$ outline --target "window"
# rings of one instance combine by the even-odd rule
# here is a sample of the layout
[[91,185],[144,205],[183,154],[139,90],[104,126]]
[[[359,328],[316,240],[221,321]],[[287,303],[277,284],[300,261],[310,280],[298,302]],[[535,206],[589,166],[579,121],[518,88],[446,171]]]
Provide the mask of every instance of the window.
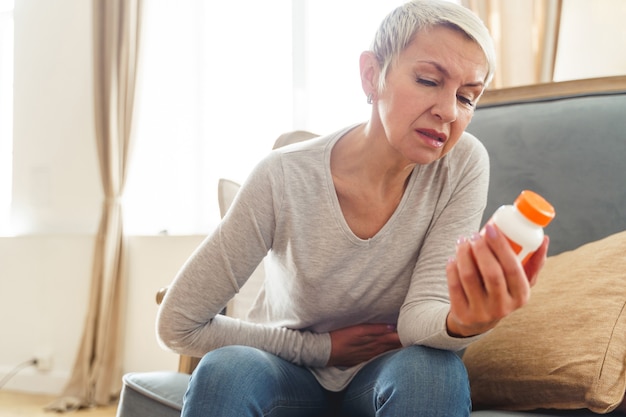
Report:
[[136,131],[136,143],[124,199],[125,229],[130,234],[153,234],[160,232],[174,234],[205,234],[220,220],[217,202],[217,183],[220,176],[242,182],[257,161],[267,153],[278,136],[288,130],[303,129],[323,134],[366,119],[369,111],[359,78],[359,54],[367,49],[382,18],[394,7],[404,1],[354,0],[301,0],[270,2],[251,0],[212,2],[155,0],[146,3]]
[[221,175],[240,181],[244,175],[242,168],[252,166],[260,153],[271,149],[272,135],[291,127],[291,9],[284,7],[285,2],[200,2],[193,0],[181,0],[174,3],[166,0],[146,2],[144,26],[142,66],[138,99],[137,144],[132,161],[124,200],[125,228],[129,233],[152,234],[161,231],[177,234],[207,233],[219,219],[217,204],[217,180]]
[[13,99],[13,16],[14,0],[0,0],[0,235],[8,232],[12,189],[12,175]]

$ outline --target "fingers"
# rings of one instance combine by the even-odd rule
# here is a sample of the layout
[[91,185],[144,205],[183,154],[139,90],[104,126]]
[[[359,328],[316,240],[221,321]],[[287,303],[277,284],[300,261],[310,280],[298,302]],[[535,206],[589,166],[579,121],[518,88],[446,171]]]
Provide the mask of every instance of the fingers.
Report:
[[362,336],[366,336],[377,337],[386,335],[391,334],[397,334],[396,330],[396,326],[392,324],[376,323],[366,323],[357,325],[351,327]]
[[492,321],[491,316],[489,294],[482,278],[478,265],[474,256],[470,240],[461,237],[457,242],[456,258],[449,260],[446,268],[451,306],[447,322],[449,333],[454,336],[469,336],[480,333],[485,330],[482,326]]
[[467,297],[468,303],[480,302],[482,295],[485,291],[485,286],[481,277],[481,273],[475,258],[470,240],[460,237],[457,241],[456,268],[456,274]]
[[363,346],[369,344],[375,348],[375,350],[382,349],[379,353],[381,353],[390,349],[400,347],[400,339],[395,325],[370,323],[355,326],[361,330],[359,337],[355,337],[355,344],[359,344]]
[[360,346],[365,349],[371,349],[372,352],[381,353],[390,349],[400,347],[401,344],[397,330],[395,325],[375,323],[368,323],[364,324],[360,324],[352,327],[354,331],[352,334],[352,345],[356,347]]
[[501,295],[505,295],[504,292],[508,292],[513,298],[525,302],[529,295],[529,288],[528,280],[521,264],[506,238],[495,226],[488,224],[484,228],[484,233],[481,239],[476,240],[472,250],[481,252],[481,256],[476,256],[482,276],[488,289],[493,293],[501,292]]
[[469,299],[467,295],[467,291],[464,287],[460,277],[459,271],[457,264],[458,252],[457,254],[457,258],[449,258],[446,268],[446,272],[448,284],[450,300],[453,306],[459,306],[459,308],[464,310],[469,308]]
[[360,324],[330,332],[331,338],[331,355],[328,362],[328,366],[351,366],[368,360],[382,353],[401,347],[401,343],[395,327],[395,325],[381,324]]
[[530,287],[534,286],[537,280],[539,272],[546,262],[549,245],[549,237],[545,236],[542,244],[536,252],[535,252],[524,266],[524,269],[529,280]]
[[[457,243],[456,257],[448,263],[446,269],[451,307],[448,324],[454,327],[453,333],[460,332],[466,336],[480,333],[494,326],[499,320],[525,304],[530,296],[530,284],[525,271],[503,234],[493,226],[486,226],[482,234],[475,233],[468,239],[461,238]],[[541,253],[530,269],[538,272],[541,266]]]

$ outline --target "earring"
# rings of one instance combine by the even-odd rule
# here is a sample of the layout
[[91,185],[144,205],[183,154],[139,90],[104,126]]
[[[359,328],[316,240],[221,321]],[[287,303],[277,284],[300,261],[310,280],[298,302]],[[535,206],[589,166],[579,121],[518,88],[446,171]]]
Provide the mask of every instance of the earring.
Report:
[[372,103],[373,105],[373,93],[369,93],[367,96],[367,103],[371,105]]

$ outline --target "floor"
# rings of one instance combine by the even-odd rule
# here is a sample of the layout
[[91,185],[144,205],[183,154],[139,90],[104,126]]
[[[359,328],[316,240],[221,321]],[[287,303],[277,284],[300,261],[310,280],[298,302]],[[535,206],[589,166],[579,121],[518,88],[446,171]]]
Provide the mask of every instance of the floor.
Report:
[[[44,406],[53,401],[56,397],[47,395],[37,395],[0,390],[0,416],[5,417],[51,417],[57,415],[61,416],[64,414],[58,414],[44,411]],[[87,417],[114,417],[116,413],[116,404],[108,407],[81,410],[67,414],[68,416]]]

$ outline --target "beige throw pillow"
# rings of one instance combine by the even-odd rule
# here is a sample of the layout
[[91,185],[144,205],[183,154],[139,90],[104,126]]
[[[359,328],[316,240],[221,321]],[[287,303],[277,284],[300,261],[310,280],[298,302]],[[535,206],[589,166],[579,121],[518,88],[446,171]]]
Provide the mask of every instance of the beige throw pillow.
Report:
[[597,413],[606,413],[614,409],[622,402],[626,388],[626,232],[621,232],[571,251],[550,257],[540,275],[528,304],[505,319],[490,333],[469,347],[463,357],[469,373],[474,408],[493,408],[515,410],[548,409],[576,409],[587,408]]

